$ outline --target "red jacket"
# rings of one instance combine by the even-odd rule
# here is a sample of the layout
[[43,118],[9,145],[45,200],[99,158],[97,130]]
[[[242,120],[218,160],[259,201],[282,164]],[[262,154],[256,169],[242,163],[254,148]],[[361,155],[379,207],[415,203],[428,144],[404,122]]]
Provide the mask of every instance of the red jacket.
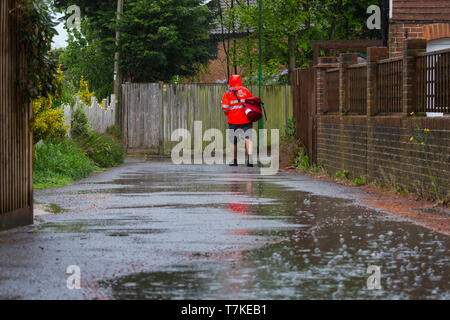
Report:
[[243,124],[252,123],[247,118],[245,114],[244,108],[233,93],[233,89],[235,91],[242,103],[247,99],[252,97],[252,95],[248,89],[242,86],[242,81],[240,75],[232,75],[229,80],[230,89],[223,95],[222,102],[222,109],[228,117],[228,124]]

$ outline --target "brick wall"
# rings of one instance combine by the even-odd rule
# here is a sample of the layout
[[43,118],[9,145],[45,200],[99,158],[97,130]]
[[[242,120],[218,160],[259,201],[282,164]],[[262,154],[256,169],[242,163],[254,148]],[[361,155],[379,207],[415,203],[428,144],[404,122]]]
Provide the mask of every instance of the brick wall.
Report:
[[[352,54],[342,54],[339,58],[339,102],[333,102],[339,106],[330,106],[324,103],[329,86],[324,86],[327,69],[336,68],[336,62],[322,57],[315,68],[317,76],[315,90],[317,104],[313,106],[318,110],[317,128],[316,159],[332,174],[341,171],[349,171],[352,177],[365,177],[370,181],[393,186],[399,186],[429,198],[437,196],[432,193],[431,176],[437,176],[437,185],[441,188],[440,196],[450,202],[450,119],[449,98],[444,100],[445,110],[441,109],[445,114],[439,117],[427,117],[426,111],[436,107],[429,102],[419,108],[419,101],[423,103],[419,91],[424,89],[419,84],[430,78],[426,73],[420,73],[418,67],[424,61],[423,57],[436,57],[434,53],[425,54],[426,39],[409,39],[404,42],[405,49],[403,58],[387,59],[388,49],[381,47],[367,48],[367,75],[366,110],[358,115],[346,113],[344,107],[350,99],[351,91],[346,90],[350,80],[345,76],[350,65],[356,62],[356,56]],[[446,76],[450,69],[450,65],[445,64],[434,70],[436,80]],[[415,135],[417,142],[420,135],[429,137],[424,149],[409,138]],[[440,53],[441,61],[450,61],[450,51]],[[445,96],[445,91],[435,95]],[[380,90],[387,87],[396,89]],[[429,133],[425,134],[425,129],[429,129]],[[397,108],[391,107],[396,103]]]
[[375,181],[383,184],[400,186],[409,190],[428,196],[431,189],[431,181],[429,177],[427,163],[431,165],[433,175],[437,176],[437,184],[441,189],[441,193],[449,199],[450,195],[450,122],[448,118],[435,118],[417,117],[418,127],[422,129],[430,129],[428,144],[426,148],[426,154],[414,143],[409,140],[414,132],[415,124],[413,119],[400,116],[379,116],[375,117],[357,116],[320,115],[318,122],[318,139],[317,144],[318,160],[331,174],[345,170],[351,173],[353,177],[360,177],[365,176],[370,181]]
[[391,24],[389,27],[389,53],[390,57],[397,57],[402,56],[403,52],[404,44],[405,39],[406,39],[405,35],[406,29],[408,32],[408,38],[413,39],[424,38],[424,32],[423,30],[424,24],[408,24],[400,23],[398,24]]
[[389,53],[390,57],[397,57],[402,56],[404,47],[404,42],[406,38],[405,32],[408,31],[408,39],[425,39],[428,41],[444,38],[450,38],[450,23],[415,24],[407,23],[392,23],[389,27]]
[[[226,56],[222,41],[217,43],[217,58],[210,60],[207,69],[200,73],[197,80],[196,78],[194,82],[201,83],[216,83],[219,81],[228,80]],[[238,74],[242,73],[241,72],[241,68],[238,67]],[[232,68],[231,72],[234,73],[234,68]]]

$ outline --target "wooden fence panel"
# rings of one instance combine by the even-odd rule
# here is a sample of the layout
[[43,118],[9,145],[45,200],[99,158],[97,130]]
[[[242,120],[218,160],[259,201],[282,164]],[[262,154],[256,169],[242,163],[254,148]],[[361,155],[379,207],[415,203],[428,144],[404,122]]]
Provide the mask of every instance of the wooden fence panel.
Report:
[[19,86],[19,80],[24,77],[24,71],[25,59],[23,53],[19,46],[18,31],[18,17],[14,14],[15,0],[1,0],[0,5],[0,230],[33,223],[33,194],[32,171],[32,137],[30,128],[31,108],[30,104],[25,104]]
[[[179,142],[171,142],[171,135],[174,130],[182,128],[188,130],[193,138],[194,130],[194,121],[202,121],[202,133],[211,128],[219,129],[223,134],[225,143],[227,120],[220,107],[223,94],[229,88],[225,85],[215,84],[144,84],[123,84],[123,125],[124,143],[129,153],[136,152],[147,152],[155,154],[169,154],[173,146]],[[264,129],[278,129],[283,130],[288,119],[292,117],[293,107],[292,91],[290,86],[268,86],[262,88],[261,97],[265,103],[268,119],[264,124]],[[248,87],[253,94],[257,95],[257,87]],[[210,143],[204,142],[203,147]],[[269,136],[268,143],[272,142]]]

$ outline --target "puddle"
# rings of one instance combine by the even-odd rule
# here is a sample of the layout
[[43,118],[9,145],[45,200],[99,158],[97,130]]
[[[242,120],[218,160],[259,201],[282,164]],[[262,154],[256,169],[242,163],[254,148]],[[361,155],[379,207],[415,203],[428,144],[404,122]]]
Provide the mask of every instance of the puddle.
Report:
[[[183,186],[179,194],[187,192],[226,192],[227,196],[235,197],[237,201],[219,205],[222,209],[246,219],[259,218],[271,221],[279,220],[298,227],[283,229],[234,229],[228,232],[241,236],[256,237],[266,240],[261,247],[233,252],[189,252],[194,262],[189,265],[173,265],[160,270],[138,273],[100,282],[101,287],[109,288],[116,299],[425,299],[450,299],[449,256],[450,241],[447,236],[435,233],[424,228],[392,219],[387,215],[357,205],[351,200],[340,199],[283,188],[278,180],[276,184],[253,177],[251,181],[239,179],[218,182],[211,179]],[[367,283],[369,266],[378,266],[381,271],[381,290],[368,290]],[[242,196],[252,199],[271,199],[271,202],[261,203],[242,202]],[[165,183],[174,183],[169,175]]]

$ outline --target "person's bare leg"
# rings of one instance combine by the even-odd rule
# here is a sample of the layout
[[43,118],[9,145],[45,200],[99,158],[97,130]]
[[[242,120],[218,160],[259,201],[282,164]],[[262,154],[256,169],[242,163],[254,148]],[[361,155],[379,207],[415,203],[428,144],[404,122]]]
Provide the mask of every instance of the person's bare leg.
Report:
[[248,163],[247,165],[251,167],[252,165],[253,167],[253,161],[252,157],[253,145],[251,140],[249,139],[245,139],[245,142],[248,155]]

